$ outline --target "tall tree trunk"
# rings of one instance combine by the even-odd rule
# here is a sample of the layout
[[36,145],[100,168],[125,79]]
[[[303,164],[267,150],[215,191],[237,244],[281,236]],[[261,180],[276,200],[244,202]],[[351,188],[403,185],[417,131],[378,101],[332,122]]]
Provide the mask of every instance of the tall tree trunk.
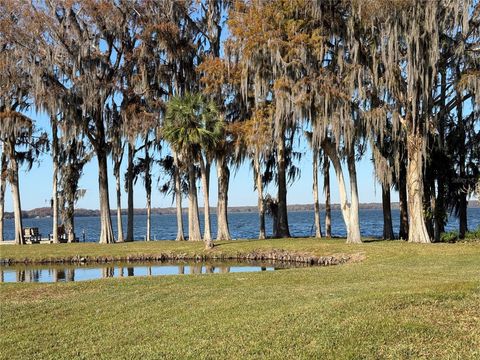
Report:
[[406,166],[403,160],[400,164],[399,178],[398,181],[399,197],[400,217],[400,221],[399,238],[404,240],[408,239],[409,226],[408,221],[409,217],[408,216],[408,201],[407,197],[406,176]]
[[8,173],[7,164],[7,160],[4,147],[2,151],[0,162],[0,242],[4,242],[4,215],[5,197],[7,177],[7,171]]
[[313,187],[314,207],[314,211],[315,233],[315,238],[321,238],[322,236],[321,230],[320,215],[319,197],[318,184],[318,149],[313,149]]
[[188,212],[189,232],[189,241],[201,241],[201,234],[199,216],[198,207],[198,203],[196,185],[196,179],[195,168],[193,164],[190,164],[188,169],[189,181],[189,208]]
[[100,206],[101,230],[99,242],[102,244],[114,243],[114,238],[111,218],[109,201],[108,184],[107,161],[107,155],[105,151],[105,146],[97,147],[97,154],[99,173],[99,184]]
[[347,243],[361,243],[358,214],[358,195],[356,175],[355,162],[354,156],[351,155],[347,158],[348,168],[350,175],[350,180],[351,204],[348,203],[346,186],[339,156],[338,155],[336,147],[331,141],[327,139],[322,143],[322,147],[332,162],[337,179],[339,189],[342,215],[344,220],[347,232]]
[[325,206],[325,221],[326,237],[332,237],[331,228],[331,214],[330,191],[330,161],[327,155],[325,153],[324,158],[323,168],[324,180]]
[[431,204],[433,217],[432,220],[432,228],[433,226],[431,238],[433,239],[433,242],[438,242],[440,239],[440,235],[437,216],[438,208],[437,200],[435,194],[431,194]]
[[435,211],[435,196],[433,191],[431,182],[433,183],[432,179],[428,179],[428,175],[426,170],[423,175],[424,190],[423,194],[424,204],[424,209],[427,209],[429,211],[424,211],[424,218],[425,224],[429,238],[432,239],[434,235],[434,222],[433,215]]
[[409,228],[408,241],[416,243],[429,243],[431,242],[428,234],[423,214],[423,175],[422,142],[421,135],[413,134],[412,131],[407,135],[408,147],[407,182],[408,205],[409,221]]
[[255,153],[254,159],[254,163],[256,180],[256,184],[258,200],[259,225],[259,239],[266,239],[265,216],[265,203],[263,193],[263,184],[261,172],[260,162],[259,155]]
[[434,176],[428,170],[424,172],[423,178],[425,186],[424,189],[424,209],[428,209],[428,215],[424,216],[425,218],[425,222],[429,238],[434,240],[435,236],[435,216],[437,209],[436,205],[435,182]]
[[115,172],[116,182],[116,192],[117,214],[117,227],[118,233],[117,242],[124,242],[123,229],[122,211],[121,196],[121,188],[120,173],[120,169],[117,169],[119,170]]
[[231,240],[228,221],[228,192],[229,186],[230,172],[226,160],[226,156],[221,156],[217,158],[217,167],[218,189],[217,216],[217,233],[216,240]]
[[15,236],[14,235],[15,244],[21,245],[25,243],[23,232],[23,225],[22,220],[21,205],[19,185],[19,169],[17,159],[15,155],[15,139],[9,139],[10,155],[11,153],[9,164],[10,162],[9,181],[11,189],[14,212]]
[[[441,238],[441,233],[443,233],[445,224],[444,223],[447,217],[447,211],[445,205],[445,198],[447,189],[445,187],[446,176],[441,170],[437,175],[437,195],[435,201],[436,204],[434,218],[434,241],[439,242]],[[441,91],[440,89],[441,109],[438,117],[440,120],[438,130],[438,138],[441,151],[445,152],[445,144],[446,138],[445,134],[446,128],[446,121],[447,117],[445,113],[447,97],[446,93],[447,91],[447,83],[446,68],[444,67],[440,70],[441,78]]]
[[210,168],[210,164],[207,159],[206,162],[201,155],[200,158],[201,180],[203,190],[204,200],[204,234],[203,238],[205,242],[212,241],[211,230],[210,212],[209,197],[209,188]]
[[349,206],[347,198],[346,187],[342,169],[341,164],[335,149],[333,145],[325,143],[324,148],[325,151],[328,155],[333,165],[339,187],[340,201],[340,206],[345,225],[347,229],[347,234],[350,234],[349,227],[350,223],[349,218],[350,211],[349,210]]
[[[457,95],[457,119],[460,136],[458,143],[460,178],[462,180],[466,178],[465,162],[466,160],[465,135],[465,131],[463,119],[463,108],[461,99],[459,95]],[[459,238],[464,240],[465,235],[468,230],[467,215],[467,208],[468,204],[467,197],[467,191],[462,187],[460,191],[459,208]]]
[[[217,240],[231,240],[228,224],[228,216],[227,218],[228,204],[229,170],[224,156],[222,156],[217,159],[218,196],[217,205]],[[209,2],[206,7],[208,12],[206,14],[207,36],[209,40],[210,49],[214,57],[218,59],[220,55],[221,34],[222,30],[221,22],[222,14],[222,7],[219,2]],[[223,100],[221,90],[212,96],[216,104],[221,108],[223,104]],[[207,222],[207,209],[205,209],[205,228],[204,239],[209,240],[208,235],[207,226],[209,226],[210,216]]]
[[459,210],[459,237],[460,239],[464,239],[467,231],[468,231],[467,215],[467,209],[468,203],[467,199],[466,194],[462,192],[460,195]]
[[53,243],[59,243],[58,232],[59,215],[58,196],[58,169],[59,171],[58,156],[59,149],[58,140],[58,131],[56,118],[52,117],[52,147],[53,175],[52,200],[53,221],[52,228],[52,239]]
[[176,152],[174,152],[174,162],[175,170],[174,168],[175,186],[176,212],[177,222],[177,232],[176,241],[185,241],[183,225],[182,202],[182,191],[181,187],[180,168],[179,163],[178,156]]
[[68,201],[66,213],[65,224],[65,230],[67,237],[67,241],[70,243],[75,242],[75,235],[74,214],[74,201]]
[[[273,211],[272,214],[272,237],[274,238],[278,238],[280,237],[279,232],[279,223],[278,210],[278,206],[276,206]],[[278,205],[277,203],[276,205]]]
[[360,232],[359,209],[359,201],[358,192],[357,177],[355,159],[354,151],[352,148],[352,153],[348,156],[347,161],[349,174],[350,186],[351,199],[350,210],[350,214],[349,218],[350,224],[349,229],[351,230],[347,236],[347,243],[362,243]]
[[148,192],[146,195],[146,199],[147,205],[146,203],[147,209],[147,222],[146,237],[146,241],[151,241],[151,192]]
[[151,178],[150,159],[149,148],[150,144],[148,140],[148,133],[145,140],[145,165],[146,163],[145,172],[145,185],[146,195],[147,217],[147,223],[146,236],[145,241],[151,241]]
[[277,146],[278,154],[277,152],[278,161],[277,165],[278,169],[278,237],[286,238],[290,236],[288,220],[287,199],[286,163],[285,135],[285,130],[280,130],[279,133]]
[[391,208],[391,197],[390,190],[389,186],[382,183],[382,195],[383,217],[383,239],[388,240],[392,240],[395,238],[394,236],[392,219]]
[[128,143],[127,166],[126,182],[127,188],[127,235],[125,241],[133,241],[134,239],[134,192],[133,188],[134,176],[133,172],[134,162],[134,146],[130,142]]
[[53,160],[53,176],[52,199],[52,213],[53,217],[52,228],[52,243],[59,243],[58,228],[59,221],[58,220],[59,216],[58,195],[58,165],[56,160]]
[[435,242],[439,242],[441,235],[445,230],[444,222],[446,214],[445,203],[445,184],[441,174],[437,181],[437,190],[438,188],[437,194],[435,210],[435,234],[434,238]]

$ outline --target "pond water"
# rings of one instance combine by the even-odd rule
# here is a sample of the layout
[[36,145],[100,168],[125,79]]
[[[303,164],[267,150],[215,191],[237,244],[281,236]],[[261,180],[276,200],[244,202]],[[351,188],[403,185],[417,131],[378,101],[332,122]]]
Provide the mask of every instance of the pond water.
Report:
[[67,282],[93,280],[97,279],[115,277],[150,276],[226,273],[272,271],[281,269],[297,267],[305,267],[310,265],[296,263],[274,262],[261,262],[247,261],[249,262],[219,263],[168,262],[134,263],[123,263],[76,265],[54,265],[50,266],[24,265],[0,266],[0,282],[14,283],[18,282],[41,283]]

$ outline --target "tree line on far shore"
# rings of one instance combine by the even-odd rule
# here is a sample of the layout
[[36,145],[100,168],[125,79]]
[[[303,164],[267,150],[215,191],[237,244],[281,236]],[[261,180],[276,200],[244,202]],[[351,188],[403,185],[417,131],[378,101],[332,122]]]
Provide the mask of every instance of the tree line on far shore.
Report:
[[[86,0],[82,1],[38,0],[29,2],[0,0],[0,142],[1,146],[0,235],[3,241],[5,189],[8,181],[13,197],[16,244],[24,244],[19,179],[21,166],[31,167],[36,160],[48,153],[53,159],[52,184],[53,242],[60,242],[59,223],[63,224],[68,241],[75,241],[74,217],[76,201],[84,194],[78,186],[85,164],[97,158],[101,228],[100,243],[132,241],[134,225],[134,183],[141,180],[147,197],[147,242],[150,238],[151,195],[155,185],[154,168],[161,168],[160,191],[175,201],[178,230],[176,240],[204,241],[207,249],[214,246],[213,240],[229,240],[228,195],[231,172],[245,162],[253,168],[252,186],[258,193],[259,239],[266,239],[265,215],[273,217],[273,237],[290,237],[287,206],[288,185],[300,175],[301,155],[294,146],[302,138],[311,148],[316,237],[331,236],[330,170],[332,166],[339,190],[348,243],[360,243],[359,200],[356,163],[370,149],[376,178],[382,189],[385,239],[401,238],[420,243],[439,241],[449,215],[459,216],[459,237],[467,233],[467,199],[480,193],[480,101],[480,2],[476,0],[403,1],[379,0],[312,1],[308,0],[156,0],[148,1]],[[215,169],[218,181],[217,234],[212,234],[210,215],[210,174]],[[108,188],[108,165],[113,167],[116,191],[118,237],[114,239]],[[399,191],[400,233],[393,234],[390,189]],[[35,129],[35,120],[25,115],[32,109],[49,117],[51,129],[48,134]],[[319,173],[324,177],[325,229],[320,226],[320,204]],[[202,186],[205,227],[201,234],[197,184]],[[127,196],[127,225],[123,232],[121,201],[124,192]],[[188,224],[183,224],[182,211],[184,197],[188,203]],[[274,184],[278,192],[274,197],[264,191],[267,184]]]

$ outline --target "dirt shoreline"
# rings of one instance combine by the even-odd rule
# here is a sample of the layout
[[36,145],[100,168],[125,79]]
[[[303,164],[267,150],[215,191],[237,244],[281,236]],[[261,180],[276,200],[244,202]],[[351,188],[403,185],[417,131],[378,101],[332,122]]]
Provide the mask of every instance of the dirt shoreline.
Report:
[[156,254],[134,254],[123,256],[87,256],[77,255],[65,257],[56,257],[40,259],[31,259],[27,258],[17,259],[0,258],[0,265],[29,264],[84,264],[120,262],[129,262],[134,263],[138,262],[161,261],[265,261],[273,261],[310,264],[308,265],[329,266],[362,261],[365,257],[364,253],[346,254],[336,254],[325,256],[318,256],[307,253],[294,252],[290,252],[283,250],[270,250],[268,251],[255,251],[247,253],[227,254],[187,254],[168,252],[164,252]]

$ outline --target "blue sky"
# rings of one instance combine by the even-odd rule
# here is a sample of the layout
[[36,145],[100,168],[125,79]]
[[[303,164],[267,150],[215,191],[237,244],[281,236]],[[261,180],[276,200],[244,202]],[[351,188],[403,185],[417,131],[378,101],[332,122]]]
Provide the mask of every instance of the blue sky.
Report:
[[[52,194],[52,163],[50,155],[45,154],[29,173],[23,168],[20,174],[21,201],[23,210],[28,210],[33,208],[50,206],[50,201]],[[288,204],[309,204],[313,203],[312,188],[312,178],[311,153],[303,140],[298,146],[297,150],[303,153],[302,159],[297,165],[301,170],[301,176],[288,188]],[[232,170],[229,195],[229,206],[257,205],[257,195],[253,188],[253,172],[246,163],[236,170]],[[373,202],[381,202],[381,187],[374,181],[373,167],[368,152],[357,165],[360,202],[364,203]],[[77,203],[77,208],[99,209],[98,184],[98,170],[96,157],[84,167],[84,175],[80,181],[80,188],[86,189],[86,195]],[[152,207],[172,207],[172,197],[163,195],[159,192],[156,180],[161,174],[160,168],[155,167],[153,176],[154,182],[154,190],[152,194]],[[144,208],[146,201],[142,182],[140,179],[134,189],[135,208]],[[37,127],[49,132],[49,119],[43,114],[36,114],[32,112],[28,114],[36,121]],[[111,162],[109,162],[110,186],[110,204],[112,208],[116,207],[115,186]],[[210,188],[211,205],[215,206],[217,199],[217,186],[216,171],[212,168],[211,190]],[[339,196],[334,171],[331,166],[332,203],[339,203]],[[5,211],[13,211],[9,186],[7,189]],[[265,190],[275,196],[277,189],[272,185]],[[126,208],[126,193],[122,194],[122,206]],[[392,201],[398,201],[398,195],[392,190]],[[323,176],[319,174],[320,187],[323,188]],[[199,203],[203,206],[203,197],[199,193]],[[319,201],[324,202],[323,193]],[[123,173],[127,170],[124,163]]]

